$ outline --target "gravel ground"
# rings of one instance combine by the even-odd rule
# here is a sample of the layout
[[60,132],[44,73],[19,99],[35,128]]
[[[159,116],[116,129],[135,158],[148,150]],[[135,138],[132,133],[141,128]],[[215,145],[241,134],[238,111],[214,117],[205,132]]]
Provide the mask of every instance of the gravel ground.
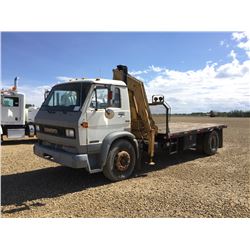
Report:
[[215,156],[205,157],[194,151],[188,151],[180,155],[171,156],[157,155],[156,160],[156,166],[152,167],[145,164],[142,169],[137,171],[133,178],[120,182],[112,183],[105,179],[101,173],[91,175],[83,170],[76,170],[64,167],[36,157],[32,151],[34,141],[25,141],[10,143],[5,143],[2,147],[1,207],[2,217],[250,217],[250,201],[249,178],[250,160],[249,156],[250,142],[250,119],[226,118],[215,118],[173,117],[172,121],[203,122],[215,122],[228,124],[228,128],[224,130],[224,146]]

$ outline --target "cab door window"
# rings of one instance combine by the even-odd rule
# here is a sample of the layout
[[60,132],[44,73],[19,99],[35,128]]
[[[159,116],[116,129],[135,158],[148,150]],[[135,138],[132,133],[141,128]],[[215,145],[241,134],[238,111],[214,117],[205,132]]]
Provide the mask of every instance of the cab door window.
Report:
[[104,87],[97,87],[94,91],[94,93],[93,93],[90,106],[91,108],[104,109],[108,107],[108,88]]

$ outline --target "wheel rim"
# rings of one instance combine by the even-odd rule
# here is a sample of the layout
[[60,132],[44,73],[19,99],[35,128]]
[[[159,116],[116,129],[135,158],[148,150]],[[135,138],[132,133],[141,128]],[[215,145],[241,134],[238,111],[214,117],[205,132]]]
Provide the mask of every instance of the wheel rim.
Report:
[[115,158],[115,165],[116,169],[122,172],[127,170],[129,168],[130,162],[130,157],[129,153],[125,151],[122,151],[118,153]]

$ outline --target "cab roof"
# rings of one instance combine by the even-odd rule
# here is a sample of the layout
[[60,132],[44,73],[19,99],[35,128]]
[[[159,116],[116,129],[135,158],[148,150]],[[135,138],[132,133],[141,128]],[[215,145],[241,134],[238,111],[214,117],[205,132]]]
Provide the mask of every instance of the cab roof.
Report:
[[91,83],[89,82],[96,84],[106,84],[122,86],[126,86],[126,85],[123,81],[117,80],[106,79],[100,78],[92,79],[82,78],[78,78],[76,79],[72,79],[66,82],[58,83],[61,84],[66,83],[70,83],[74,84],[73,83],[82,82]]

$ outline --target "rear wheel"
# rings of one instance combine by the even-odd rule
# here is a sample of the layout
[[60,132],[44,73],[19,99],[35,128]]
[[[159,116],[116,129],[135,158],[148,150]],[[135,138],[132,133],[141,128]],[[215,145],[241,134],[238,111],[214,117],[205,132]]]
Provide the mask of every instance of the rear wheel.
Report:
[[214,131],[211,132],[206,134],[204,138],[204,142],[203,149],[204,153],[208,155],[212,155],[216,153],[219,146],[219,137],[218,132],[214,130]]
[[104,175],[109,179],[112,181],[118,181],[126,179],[130,177],[134,170],[136,161],[136,155],[135,150],[133,146],[129,141],[123,139],[118,141],[117,141],[112,145],[108,155],[106,164],[103,170]]

